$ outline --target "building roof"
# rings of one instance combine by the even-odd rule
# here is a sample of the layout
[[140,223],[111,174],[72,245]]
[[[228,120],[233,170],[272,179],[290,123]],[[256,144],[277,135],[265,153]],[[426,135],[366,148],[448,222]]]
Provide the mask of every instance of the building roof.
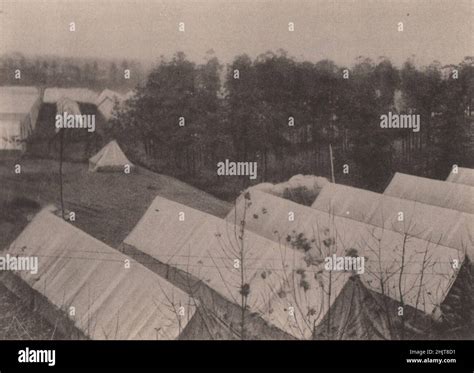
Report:
[[315,209],[343,217],[374,225],[378,227],[385,228],[435,243],[469,253],[470,258],[474,259],[474,215],[465,213],[459,211],[426,204],[415,201],[407,200],[339,184],[329,184],[324,187],[312,206]]
[[[75,316],[69,316],[77,327],[87,336],[93,339],[173,339],[177,337],[194,314],[195,308],[188,295],[141,265],[56,216],[47,208],[38,213],[8,249],[7,253],[11,255],[38,257],[38,273],[34,274],[24,271],[16,273],[34,289],[43,295],[54,305],[69,315],[70,307],[75,307]],[[179,316],[180,306],[184,307],[184,316]],[[130,268],[126,268],[125,263],[126,259],[130,260]]]
[[474,169],[458,167],[457,172],[458,173],[451,172],[446,180],[446,181],[456,183],[468,185],[474,187]]
[[38,89],[33,87],[7,86],[5,87],[0,87],[0,117],[5,114],[7,115],[14,114],[28,114],[35,104],[40,97]]
[[400,173],[396,173],[387,188],[385,189],[384,194],[394,197],[416,201],[423,203],[474,214],[474,187],[466,185],[414,176]]
[[43,99],[44,103],[52,104],[56,104],[61,97],[65,97],[79,103],[86,104],[94,104],[95,106],[98,97],[95,92],[85,88],[46,88]]

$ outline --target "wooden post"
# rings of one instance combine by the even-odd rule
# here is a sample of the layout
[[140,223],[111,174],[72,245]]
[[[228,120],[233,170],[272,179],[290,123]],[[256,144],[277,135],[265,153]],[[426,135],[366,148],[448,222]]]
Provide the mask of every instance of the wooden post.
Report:
[[331,173],[332,183],[335,183],[334,168],[333,159],[333,155],[332,148],[331,144],[329,144],[330,158],[331,169]]
[[60,144],[59,165],[59,172],[60,190],[60,194],[61,212],[62,218],[65,219],[64,210],[63,188],[63,177],[62,173],[63,159],[63,151],[64,145],[63,147],[64,139],[64,129],[60,130],[59,129]]

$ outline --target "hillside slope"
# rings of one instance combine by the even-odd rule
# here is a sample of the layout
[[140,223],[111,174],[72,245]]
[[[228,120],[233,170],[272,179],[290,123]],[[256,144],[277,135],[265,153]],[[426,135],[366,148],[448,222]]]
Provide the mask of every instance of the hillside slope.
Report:
[[[64,193],[65,208],[76,213],[75,225],[100,240],[113,247],[121,243],[138,221],[146,210],[151,202],[157,195],[167,198],[223,218],[231,208],[230,204],[222,201],[200,190],[171,177],[154,173],[142,168],[138,168],[138,172],[127,175],[123,173],[90,173],[86,164],[80,163],[65,163],[63,167]],[[14,174],[14,162],[1,162],[0,167],[0,201],[10,201],[19,197],[25,197],[35,201],[42,205],[55,202],[59,207],[60,197],[59,191],[58,162],[50,160],[23,160],[20,162],[22,169],[21,174]]]
[[[159,195],[168,198],[221,217],[226,215],[231,206],[227,203],[171,177],[157,174],[141,168],[135,174],[90,173],[86,164],[72,163],[64,163],[64,199],[66,209],[76,212],[76,225],[93,236],[114,247],[121,243],[142,216],[155,196]],[[28,214],[34,213],[41,206],[51,203],[59,204],[58,162],[50,160],[21,160],[21,162],[6,161],[0,162],[0,252],[14,240],[26,225]],[[52,337],[59,339],[65,338],[56,332],[55,328],[29,309],[25,301],[19,299],[0,284],[0,339],[48,339]],[[21,164],[22,172],[18,175],[13,172],[15,163]]]

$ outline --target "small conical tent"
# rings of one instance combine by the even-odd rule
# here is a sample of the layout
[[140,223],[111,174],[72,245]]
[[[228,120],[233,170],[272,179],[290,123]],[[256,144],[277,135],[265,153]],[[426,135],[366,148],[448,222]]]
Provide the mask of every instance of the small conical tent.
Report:
[[105,146],[95,155],[89,159],[89,170],[95,172],[112,171],[124,171],[127,164],[130,168],[131,171],[135,166],[130,162],[121,149],[118,144],[114,139]]

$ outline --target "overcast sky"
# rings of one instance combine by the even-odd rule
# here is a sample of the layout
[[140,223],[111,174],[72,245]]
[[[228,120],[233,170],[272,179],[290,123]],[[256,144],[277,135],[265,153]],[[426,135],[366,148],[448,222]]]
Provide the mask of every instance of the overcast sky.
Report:
[[[18,1],[4,0],[1,5],[0,22],[0,52],[17,51],[26,54],[56,54],[64,56],[135,58],[147,61],[155,60],[161,55],[169,56],[181,49],[192,61],[201,62],[210,48],[222,62],[230,62],[235,55],[246,53],[253,57],[268,50],[284,49],[297,59],[315,61],[328,58],[341,65],[351,65],[360,54],[377,60],[379,56],[387,56],[398,66],[414,53],[417,64],[427,64],[436,59],[443,63],[459,63],[465,55],[474,55],[474,0],[443,1],[431,0],[392,1],[388,0],[325,1],[257,1],[210,0],[204,1],[177,0],[167,1],[146,0],[44,1]],[[76,33],[69,32],[69,22],[76,22]],[[185,22],[185,33],[178,32],[178,22]],[[288,32],[288,22],[295,22],[295,32]],[[404,22],[404,32],[397,32],[397,22]]]

